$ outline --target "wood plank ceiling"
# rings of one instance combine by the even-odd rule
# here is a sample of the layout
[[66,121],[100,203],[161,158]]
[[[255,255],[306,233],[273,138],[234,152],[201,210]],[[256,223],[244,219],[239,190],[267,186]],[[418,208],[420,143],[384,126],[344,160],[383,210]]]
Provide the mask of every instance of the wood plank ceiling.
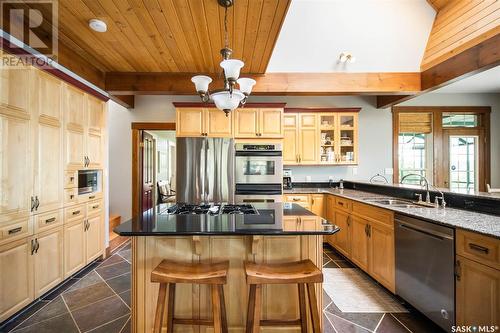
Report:
[[[85,59],[90,59],[102,72],[219,72],[221,57],[219,52],[224,43],[224,9],[218,5],[217,0],[115,0],[111,1],[81,0],[59,0],[59,37],[61,42],[70,46]],[[245,67],[241,70],[246,73],[264,73],[268,63],[282,24],[291,0],[236,0],[235,5],[228,10],[228,25],[230,46],[234,51],[233,57],[245,61]],[[97,18],[106,22],[108,26],[107,33],[98,33],[89,29],[88,23],[91,18]]]
[[457,54],[478,44],[487,39],[500,33],[500,0],[485,0],[467,1],[463,0],[449,1],[440,1],[434,0],[435,5],[442,6],[438,12],[429,38],[421,65],[421,70],[424,71],[448,59]]

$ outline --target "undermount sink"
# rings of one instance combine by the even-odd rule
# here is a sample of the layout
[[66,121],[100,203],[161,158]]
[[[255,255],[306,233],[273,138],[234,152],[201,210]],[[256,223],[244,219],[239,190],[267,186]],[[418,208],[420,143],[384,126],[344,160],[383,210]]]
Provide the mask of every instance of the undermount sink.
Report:
[[386,198],[366,198],[363,200],[370,202],[385,205],[396,207],[407,208],[416,208],[421,207],[423,206],[419,205],[407,200],[398,199]]

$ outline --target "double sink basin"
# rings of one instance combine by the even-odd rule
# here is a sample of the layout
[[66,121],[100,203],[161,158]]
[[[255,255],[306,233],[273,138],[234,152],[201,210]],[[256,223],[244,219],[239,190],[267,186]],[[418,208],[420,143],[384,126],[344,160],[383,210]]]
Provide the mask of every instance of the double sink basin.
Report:
[[406,208],[418,208],[429,207],[426,203],[421,204],[417,203],[407,200],[402,199],[386,198],[377,198],[369,197],[367,198],[362,198],[363,201],[384,205],[395,207]]

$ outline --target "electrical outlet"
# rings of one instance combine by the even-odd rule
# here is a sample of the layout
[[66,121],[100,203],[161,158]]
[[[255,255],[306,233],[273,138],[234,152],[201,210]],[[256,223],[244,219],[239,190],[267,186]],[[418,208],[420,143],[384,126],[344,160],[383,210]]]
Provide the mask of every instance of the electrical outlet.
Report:
[[357,175],[358,173],[358,168],[357,167],[353,167],[352,170],[352,175]]
[[384,171],[385,175],[393,175],[393,168],[385,168]]
[[311,182],[311,176],[306,176],[305,178],[306,182]]

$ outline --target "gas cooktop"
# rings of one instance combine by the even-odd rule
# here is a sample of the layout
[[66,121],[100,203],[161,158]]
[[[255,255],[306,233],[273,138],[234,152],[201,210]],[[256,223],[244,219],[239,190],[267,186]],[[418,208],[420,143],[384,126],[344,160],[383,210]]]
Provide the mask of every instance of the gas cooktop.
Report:
[[227,204],[223,205],[209,204],[193,205],[195,204],[177,204],[172,206],[167,209],[167,214],[178,215],[201,215],[205,214],[208,215],[231,214],[258,214],[258,213],[254,206],[249,204]]

